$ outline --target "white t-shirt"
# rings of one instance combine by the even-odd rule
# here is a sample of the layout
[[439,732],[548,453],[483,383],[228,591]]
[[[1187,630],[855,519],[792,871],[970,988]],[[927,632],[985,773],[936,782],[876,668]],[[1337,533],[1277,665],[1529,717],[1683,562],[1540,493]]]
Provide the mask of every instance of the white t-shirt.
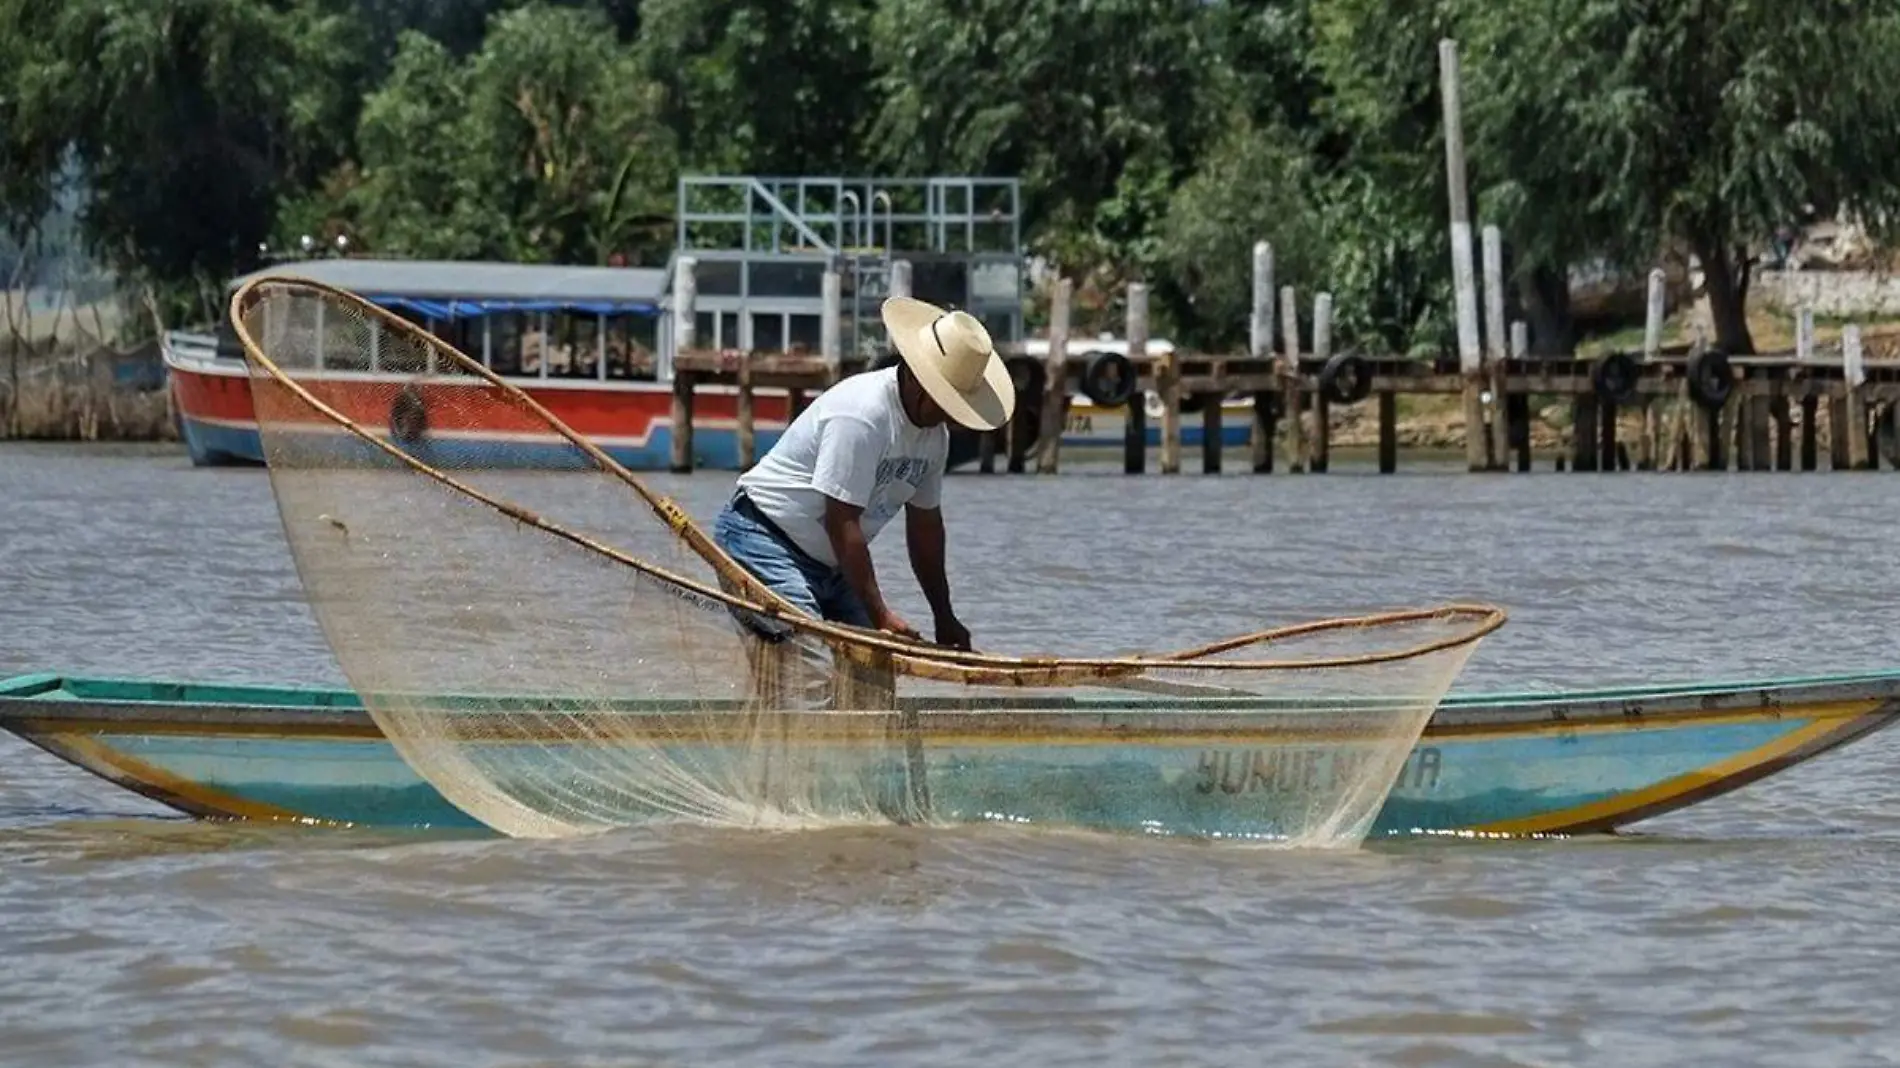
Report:
[[767,455],[737,480],[749,498],[809,555],[825,564],[838,565],[823,522],[826,496],[864,508],[860,522],[868,543],[905,504],[938,508],[949,440],[947,426],[919,427],[910,422],[900,400],[896,367],[851,375],[820,394],[787,428]]

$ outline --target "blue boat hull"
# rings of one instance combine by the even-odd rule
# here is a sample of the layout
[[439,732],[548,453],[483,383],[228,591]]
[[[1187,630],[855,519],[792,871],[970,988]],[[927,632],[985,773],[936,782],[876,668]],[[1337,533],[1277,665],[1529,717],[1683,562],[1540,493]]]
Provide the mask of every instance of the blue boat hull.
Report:
[[[1850,679],[1579,695],[1453,698],[1444,704],[1400,772],[1370,834],[1375,837],[1446,834],[1562,834],[1609,830],[1726,792],[1887,726],[1900,714],[1900,673]],[[479,824],[415,774],[347,692],[76,680],[40,675],[0,685],[0,725],[94,773],[193,815],[398,828],[479,828]],[[1101,741],[1083,745],[958,736],[923,744],[925,776],[935,817],[952,822],[994,819],[1156,833],[1243,834],[1261,797],[1326,774],[1326,754],[1317,747],[1260,742]]]

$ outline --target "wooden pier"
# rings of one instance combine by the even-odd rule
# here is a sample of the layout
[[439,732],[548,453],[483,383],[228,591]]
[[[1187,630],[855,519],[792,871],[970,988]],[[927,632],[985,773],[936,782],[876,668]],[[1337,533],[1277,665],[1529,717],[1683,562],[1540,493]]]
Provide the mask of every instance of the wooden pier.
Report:
[[[1255,249],[1255,300],[1249,353],[1150,352],[1146,287],[1131,285],[1127,298],[1126,355],[1097,351],[1069,338],[1070,283],[1056,286],[1045,356],[1035,358],[1022,343],[1000,346],[1018,390],[1017,416],[998,432],[958,435],[958,458],[990,473],[1001,455],[1007,471],[1053,474],[1060,468],[1061,436],[1074,397],[1126,410],[1123,469],[1132,475],[1148,469],[1148,390],[1160,398],[1159,472],[1180,472],[1183,418],[1202,419],[1201,471],[1221,472],[1223,400],[1251,400],[1250,464],[1254,472],[1326,473],[1330,465],[1335,414],[1362,404],[1377,410],[1379,472],[1397,471],[1400,396],[1458,396],[1464,400],[1467,468],[1472,471],[1532,471],[1531,397],[1569,404],[1572,427],[1552,466],[1570,471],[1820,471],[1820,429],[1828,427],[1828,470],[1900,469],[1900,359],[1867,359],[1857,327],[1848,326],[1831,352],[1813,345],[1811,317],[1803,316],[1794,352],[1732,357],[1703,344],[1662,346],[1663,277],[1653,271],[1644,349],[1560,358],[1527,356],[1524,323],[1503,329],[1502,278],[1488,277],[1490,345],[1475,364],[1463,353],[1429,362],[1331,351],[1331,296],[1315,297],[1309,345],[1302,349],[1295,290],[1283,287],[1273,301],[1271,249],[1263,243]],[[673,358],[673,470],[691,471],[695,391],[709,385],[736,390],[740,465],[757,462],[752,402],[758,388],[785,390],[796,414],[806,399],[865,366],[838,351],[835,311],[827,313],[820,353],[697,350],[686,325]],[[691,265],[679,273],[675,307],[692,308]],[[1496,275],[1495,230],[1485,229],[1486,275]],[[907,292],[909,272],[899,262],[892,289]],[[1631,441],[1619,437],[1625,414],[1639,427]]]

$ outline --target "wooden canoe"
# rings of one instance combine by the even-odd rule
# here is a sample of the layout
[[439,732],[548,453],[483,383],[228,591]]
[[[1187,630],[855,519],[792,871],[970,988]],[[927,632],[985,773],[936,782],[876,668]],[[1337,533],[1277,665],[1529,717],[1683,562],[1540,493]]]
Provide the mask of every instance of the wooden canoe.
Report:
[[[1451,695],[1442,703],[1404,765],[1372,829],[1372,837],[1419,835],[1512,836],[1604,832],[1715,797],[1875,732],[1900,716],[1900,670],[1858,675],[1555,693]],[[198,817],[400,828],[479,828],[409,767],[349,691],[41,674],[0,681],[0,726],[94,775]],[[1095,826],[1152,832],[1157,824],[1218,833],[1225,810],[1245,806],[1249,792],[1274,789],[1275,769],[1302,769],[1298,745],[1214,729],[1246,711],[1183,711],[1168,699],[1120,698],[1110,704],[1079,698],[1062,709],[1041,712],[1032,732],[1007,714],[960,713],[954,730],[923,715],[916,729],[935,813],[952,820],[1002,818],[1034,824],[1053,796],[1085,791],[1097,801]],[[1117,731],[1130,715],[1169,730]]]

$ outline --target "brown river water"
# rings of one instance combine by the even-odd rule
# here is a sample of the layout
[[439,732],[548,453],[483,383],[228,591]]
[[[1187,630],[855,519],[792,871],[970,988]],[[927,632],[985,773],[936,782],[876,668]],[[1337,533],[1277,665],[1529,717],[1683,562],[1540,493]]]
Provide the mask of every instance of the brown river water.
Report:
[[[1525,842],[1436,841],[1305,852],[1026,830],[623,833],[570,842],[198,824],[169,814],[8,738],[0,754],[0,1063],[28,1065],[1213,1065],[1871,1065],[1900,1063],[1892,979],[1900,967],[1900,735],[1882,734],[1758,785],[1610,838]],[[1518,690],[1900,668],[1900,479],[1885,475],[1474,475],[1413,465],[1392,478],[1338,460],[1328,476],[1124,478],[1111,466],[1077,465],[1058,478],[957,476],[947,488],[956,599],[980,646],[1001,650],[1166,647],[1318,615],[1470,598],[1503,604],[1513,619],[1477,651],[1456,690]],[[342,678],[303,600],[263,472],[195,470],[171,447],[0,446],[0,674],[43,671],[338,685]],[[876,552],[898,611],[925,620],[895,527]],[[708,521],[730,488],[730,474],[652,480]]]

